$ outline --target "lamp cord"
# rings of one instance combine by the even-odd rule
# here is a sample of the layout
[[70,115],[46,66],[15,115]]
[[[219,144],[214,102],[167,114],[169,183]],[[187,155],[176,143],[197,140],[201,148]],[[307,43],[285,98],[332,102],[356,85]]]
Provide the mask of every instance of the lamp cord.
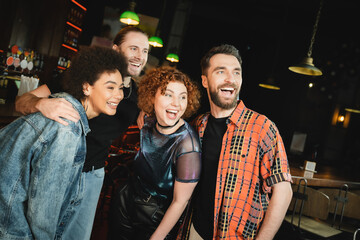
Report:
[[321,12],[323,5],[324,0],[321,0],[320,2],[320,6],[318,11],[315,23],[313,29],[312,36],[308,52],[307,56],[309,57],[307,58],[310,58],[312,54],[313,45],[315,41],[315,37],[318,27],[319,20],[320,18]]

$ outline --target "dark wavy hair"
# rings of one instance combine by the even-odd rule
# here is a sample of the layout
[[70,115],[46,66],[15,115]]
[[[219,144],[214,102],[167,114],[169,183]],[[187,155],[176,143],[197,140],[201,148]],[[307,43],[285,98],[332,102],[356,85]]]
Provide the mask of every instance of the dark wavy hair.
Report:
[[187,118],[193,115],[198,109],[200,105],[200,93],[196,84],[184,73],[172,67],[160,67],[153,69],[143,76],[139,83],[138,92],[138,105],[140,109],[151,116],[154,116],[154,104],[153,104],[156,93],[158,89],[161,89],[161,93],[164,94],[168,83],[172,81],[184,83],[188,93],[188,101],[187,108],[184,113],[183,118]]
[[210,60],[213,56],[217,54],[222,54],[231,55],[235,57],[236,57],[239,62],[239,63],[241,67],[242,61],[241,57],[237,48],[236,48],[232,45],[226,44],[222,44],[224,45],[217,46],[212,48],[205,54],[201,60],[200,64],[202,73],[202,75],[206,75],[207,73],[207,71],[210,65]]
[[112,42],[118,46],[120,46],[124,41],[126,35],[130,32],[138,32],[143,34],[148,37],[147,33],[140,29],[140,28],[133,26],[129,26],[122,28],[117,34]]
[[79,100],[83,99],[85,96],[83,92],[83,84],[88,82],[91,86],[98,80],[103,73],[114,73],[117,69],[122,76],[127,76],[127,62],[125,58],[122,54],[115,51],[109,48],[97,47],[83,47],[74,57],[71,62],[70,69],[66,70],[64,78],[62,83],[65,91],[70,94],[75,98]]

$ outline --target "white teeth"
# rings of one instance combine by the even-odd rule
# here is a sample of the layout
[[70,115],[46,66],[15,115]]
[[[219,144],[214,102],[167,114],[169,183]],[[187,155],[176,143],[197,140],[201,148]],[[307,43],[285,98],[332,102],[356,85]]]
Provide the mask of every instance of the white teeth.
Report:
[[108,104],[112,105],[113,106],[117,106],[119,104],[115,103],[108,102]]
[[220,90],[225,91],[234,91],[234,88],[223,88]]
[[174,114],[178,113],[178,111],[172,110],[167,110],[167,112],[174,113]]
[[141,65],[139,64],[131,63],[131,65],[138,67]]

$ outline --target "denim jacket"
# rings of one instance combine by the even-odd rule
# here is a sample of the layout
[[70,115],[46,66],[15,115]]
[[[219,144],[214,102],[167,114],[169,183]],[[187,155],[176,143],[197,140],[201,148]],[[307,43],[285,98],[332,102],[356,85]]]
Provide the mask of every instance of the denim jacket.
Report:
[[80,102],[67,93],[60,93],[50,96],[57,98],[61,97],[70,102],[80,115],[80,120],[76,123],[69,121],[68,127],[45,117],[40,113],[36,113],[21,117],[0,130],[0,239],[54,239],[58,224],[68,208],[68,204],[76,202],[80,191],[80,177],[86,154],[86,145],[85,136],[90,130],[86,114]]

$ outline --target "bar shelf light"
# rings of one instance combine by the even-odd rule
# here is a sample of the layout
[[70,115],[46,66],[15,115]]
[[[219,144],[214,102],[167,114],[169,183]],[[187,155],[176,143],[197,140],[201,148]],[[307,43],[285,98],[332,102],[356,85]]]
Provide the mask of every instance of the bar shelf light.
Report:
[[85,11],[87,11],[87,9],[79,3],[77,1],[73,0],[70,1],[72,2],[76,5],[78,6]]
[[65,23],[72,27],[81,32],[83,30],[81,28],[68,21]]
[[62,46],[66,48],[75,52],[79,51],[78,50],[68,45],[63,43]]

